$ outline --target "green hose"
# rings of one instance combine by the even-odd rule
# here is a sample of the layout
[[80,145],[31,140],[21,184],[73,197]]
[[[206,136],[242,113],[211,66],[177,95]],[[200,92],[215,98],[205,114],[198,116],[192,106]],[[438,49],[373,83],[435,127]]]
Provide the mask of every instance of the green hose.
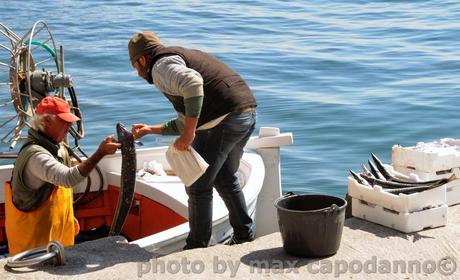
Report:
[[32,39],[31,44],[34,45],[40,46],[42,47],[48,51],[52,56],[54,59],[57,69],[58,72],[60,68],[56,53],[52,48],[47,45],[37,41],[33,40]]
[[[31,44],[34,45],[40,46],[42,47],[50,53],[54,59],[57,69],[58,73],[60,69],[59,65],[59,62],[57,58],[56,52],[50,47],[47,45],[37,41],[33,40],[32,39]],[[53,90],[57,93],[59,89],[55,89]]]

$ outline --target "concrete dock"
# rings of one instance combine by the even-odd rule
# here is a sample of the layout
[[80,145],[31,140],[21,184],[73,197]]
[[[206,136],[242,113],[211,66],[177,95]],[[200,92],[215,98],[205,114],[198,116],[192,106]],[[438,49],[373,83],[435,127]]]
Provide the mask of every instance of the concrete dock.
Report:
[[[184,251],[160,257],[134,245],[126,243],[122,237],[114,237],[83,243],[65,250],[67,264],[63,266],[42,265],[36,267],[11,270],[3,269],[0,273],[0,279],[168,279],[325,279],[460,279],[460,205],[448,208],[448,226],[406,234],[355,218],[346,219],[340,248],[336,255],[330,257],[318,259],[297,258],[288,255],[284,252],[280,233],[274,233],[257,239],[253,242],[234,246],[215,245],[209,248]],[[6,259],[0,261],[5,266]]]

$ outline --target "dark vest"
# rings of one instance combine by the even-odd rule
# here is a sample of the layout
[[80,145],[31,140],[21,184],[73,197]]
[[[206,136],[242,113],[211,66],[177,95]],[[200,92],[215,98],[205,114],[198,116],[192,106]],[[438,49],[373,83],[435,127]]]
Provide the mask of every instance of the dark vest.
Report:
[[23,174],[27,161],[32,155],[38,152],[46,152],[50,154],[61,162],[70,167],[70,161],[66,150],[63,150],[64,154],[62,158],[57,155],[61,145],[53,143],[42,134],[30,128],[28,137],[22,147],[15,162],[11,182],[13,202],[18,209],[22,211],[31,211],[37,208],[47,199],[56,186],[47,182],[37,189],[30,188],[24,183]]
[[[152,69],[156,61],[165,56],[178,55],[182,57],[185,62],[187,67],[193,69],[201,74],[203,81],[204,96],[202,110],[198,122],[199,126],[228,113],[238,111],[250,107],[257,107],[256,101],[249,87],[242,77],[217,58],[199,50],[188,49],[180,47],[163,47],[157,49],[152,53],[148,75],[149,82],[153,83],[151,76]],[[173,105],[175,110],[185,115],[184,97],[173,96],[166,93],[163,93]]]

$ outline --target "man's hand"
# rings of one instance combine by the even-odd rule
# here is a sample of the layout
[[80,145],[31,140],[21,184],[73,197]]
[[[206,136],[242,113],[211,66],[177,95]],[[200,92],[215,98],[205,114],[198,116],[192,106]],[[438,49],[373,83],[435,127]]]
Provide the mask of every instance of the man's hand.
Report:
[[103,139],[95,153],[94,153],[89,157],[85,160],[78,164],[77,168],[80,172],[80,174],[86,177],[102,158],[106,155],[115,153],[118,148],[121,148],[121,144],[116,142],[112,135],[110,135]]
[[174,143],[174,147],[178,150],[183,151],[190,151],[191,147],[190,146],[193,142],[195,137],[195,133],[193,132],[189,132],[191,133],[184,132],[180,137],[176,139]]
[[198,121],[198,118],[192,117],[186,117],[185,120],[185,127],[184,131],[179,138],[178,137],[174,143],[174,147],[178,150],[183,151],[190,151],[191,147],[190,146],[193,142],[195,138],[195,133]]
[[145,124],[133,124],[132,127],[131,132],[135,140],[142,137],[148,134],[152,133],[152,128],[149,126]]
[[121,148],[121,144],[116,142],[116,141],[113,137],[113,135],[110,135],[103,139],[99,146],[98,150],[101,154],[103,156],[110,154],[114,154],[117,150],[117,149]]

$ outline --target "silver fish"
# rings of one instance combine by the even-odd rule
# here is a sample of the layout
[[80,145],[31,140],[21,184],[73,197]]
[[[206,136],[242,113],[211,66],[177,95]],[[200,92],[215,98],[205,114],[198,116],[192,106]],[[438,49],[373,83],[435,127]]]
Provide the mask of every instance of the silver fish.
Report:
[[438,185],[438,186],[449,182],[454,179],[455,179],[455,176],[452,177],[448,179],[441,179],[437,181],[434,183],[426,184],[422,185],[422,184],[417,185],[404,183],[388,181],[370,177],[366,175],[362,174],[360,176],[364,179],[370,184],[373,185],[377,185],[381,186],[385,188],[392,189],[411,188],[415,188],[425,186],[433,186]]
[[436,184],[442,182],[443,179],[430,180],[426,181],[413,181],[401,179],[394,176],[387,171],[383,164],[380,160],[375,154],[371,153],[372,158],[376,168],[377,168],[386,180],[398,183],[408,184],[415,185],[419,185]]
[[360,175],[355,172],[351,170],[349,170],[355,180],[360,184],[370,186],[368,182],[361,177]]
[[376,166],[369,160],[368,159],[368,163],[370,167],[370,170],[374,177],[377,179],[385,180],[386,179],[380,172]]
[[361,164],[362,173],[369,176],[373,176],[372,174],[367,168],[364,164]]
[[433,184],[431,185],[424,185],[407,187],[403,188],[389,189],[382,189],[386,192],[396,194],[400,194],[402,193],[407,194],[411,194],[417,192],[419,192],[434,188],[442,186],[442,184]]
[[388,180],[392,178],[391,174],[387,171],[383,165],[383,164],[377,156],[373,153],[371,153],[371,155],[372,159],[375,164],[376,167],[380,172],[383,176],[384,178]]

